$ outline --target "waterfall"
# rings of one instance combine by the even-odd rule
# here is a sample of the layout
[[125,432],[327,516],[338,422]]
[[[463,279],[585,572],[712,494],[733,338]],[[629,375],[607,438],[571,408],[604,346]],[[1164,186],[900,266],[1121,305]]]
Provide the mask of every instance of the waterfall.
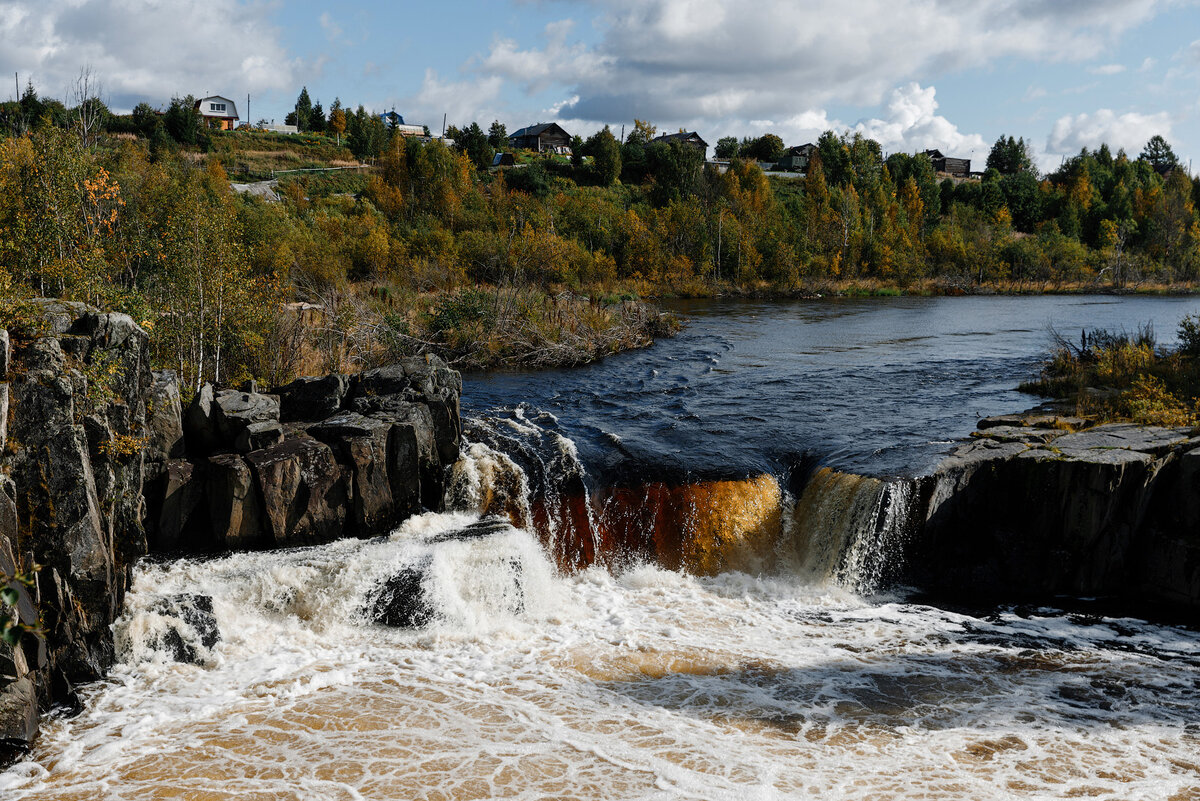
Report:
[[601,485],[591,480],[574,442],[557,431],[557,420],[550,414],[533,414],[520,407],[467,422],[465,429],[469,442],[452,473],[446,498],[448,507],[481,515],[499,515],[536,533],[554,562],[568,573],[598,562],[612,569],[645,562],[702,576],[737,570],[750,573],[785,572],[810,583],[832,582],[858,593],[875,592],[895,580],[902,565],[902,553],[914,516],[915,482],[902,479],[885,480],[818,468],[792,497],[777,477],[766,473],[727,479],[658,480],[646,478]]
[[858,593],[868,593],[880,590],[897,575],[902,566],[903,545],[913,525],[916,482],[905,479],[884,480],[821,468],[812,475],[795,504],[791,516],[793,522],[791,540],[782,549],[795,572],[815,582],[832,581]]

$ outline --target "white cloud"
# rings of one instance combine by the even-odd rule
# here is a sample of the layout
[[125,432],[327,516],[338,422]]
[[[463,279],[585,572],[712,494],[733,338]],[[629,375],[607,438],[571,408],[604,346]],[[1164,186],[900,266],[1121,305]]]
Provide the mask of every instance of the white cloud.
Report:
[[867,105],[878,103],[900,81],[932,77],[962,68],[983,66],[1011,57],[1043,61],[1086,60],[1103,55],[1119,34],[1155,15],[1170,0],[975,0],[858,0],[850,10],[844,0],[760,0],[749,14],[742,0],[592,0],[602,41],[585,52],[554,39],[543,49],[522,50],[501,39],[479,66],[482,71],[515,79],[519,73],[535,76],[530,85],[534,90],[555,82],[580,99],[563,113],[590,120],[656,119],[668,123],[716,115],[750,119],[786,117],[832,104]]
[[1146,114],[1131,112],[1119,115],[1110,109],[1101,109],[1095,112],[1064,116],[1057,120],[1047,140],[1046,150],[1051,154],[1070,155],[1085,147],[1093,149],[1106,142],[1113,151],[1122,148],[1135,155],[1153,135],[1159,134],[1169,139],[1171,134],[1171,116],[1167,113]]
[[386,105],[405,109],[405,117],[413,120],[414,124],[426,124],[433,131],[440,131],[443,114],[447,117],[447,125],[463,125],[478,120],[486,129],[488,121],[506,116],[498,110],[496,105],[503,80],[498,75],[478,80],[472,79],[460,81],[443,80],[435,70],[427,69],[420,89],[416,95]]
[[544,27],[545,48],[521,50],[517,42],[511,39],[499,38],[494,42],[490,52],[480,65],[481,71],[524,86],[527,92],[534,93],[542,91],[552,84],[572,84],[605,67],[604,58],[581,44],[568,45],[567,40],[574,27],[573,20],[563,20],[550,23]]
[[327,39],[332,42],[337,42],[341,40],[344,32],[342,28],[332,17],[328,12],[323,12],[319,18],[319,23],[323,30],[325,30]]
[[1126,68],[1124,65],[1112,63],[1093,67],[1088,70],[1091,74],[1097,75],[1108,76],[1119,74],[1125,72]]
[[297,63],[290,59],[268,17],[273,10],[264,3],[232,0],[187,0],[167,3],[150,0],[6,0],[0,7],[0,73],[20,72],[23,85],[28,75],[40,93],[68,100],[68,89],[83,66],[89,65],[102,82],[107,101],[121,111],[143,100],[164,106],[173,95],[219,93],[233,97],[276,89],[292,90]]
[[914,82],[892,91],[887,102],[887,118],[866,120],[857,124],[855,130],[879,142],[886,151],[914,151],[936,148],[953,155],[968,156],[973,152],[982,153],[986,147],[984,139],[979,134],[964,134],[946,118],[935,113],[938,105],[935,99],[936,89],[932,86],[925,88]]

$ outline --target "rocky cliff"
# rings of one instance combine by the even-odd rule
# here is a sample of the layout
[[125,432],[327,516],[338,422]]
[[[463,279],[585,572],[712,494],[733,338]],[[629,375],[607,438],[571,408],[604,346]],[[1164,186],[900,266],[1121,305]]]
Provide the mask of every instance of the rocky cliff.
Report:
[[0,762],[25,749],[37,734],[38,709],[74,703],[74,685],[101,677],[115,659],[111,624],[120,613],[134,562],[150,551],[201,551],[289,546],[384,533],[413,512],[440,506],[446,473],[459,454],[461,377],[437,359],[414,359],[357,375],[304,378],[265,394],[252,385],[233,390],[202,386],[185,410],[174,374],[149,370],[147,333],[126,315],[104,313],[81,304],[42,300],[29,305],[23,319],[0,331],[0,572],[33,575],[32,587],[10,580],[20,621],[39,630],[14,648],[0,643]]
[[110,623],[120,613],[133,562],[146,551],[142,491],[148,391],[151,380],[146,333],[126,315],[103,313],[79,304],[44,301],[34,307],[28,319],[0,334],[0,515],[0,569],[8,576],[37,569],[32,589],[10,582],[19,595],[17,609],[24,624],[39,624],[44,636],[26,636],[16,649],[0,644],[0,743],[6,749],[19,748],[36,734],[38,705],[73,702],[73,685],[101,677],[114,658]]
[[908,554],[909,582],[934,592],[966,600],[1044,598],[1056,595],[1113,597],[1140,604],[1154,604],[1184,615],[1200,611],[1200,439],[1189,430],[1108,424],[1076,432],[1068,430],[1074,421],[1040,414],[984,419],[974,440],[957,447],[923,483],[928,502]]

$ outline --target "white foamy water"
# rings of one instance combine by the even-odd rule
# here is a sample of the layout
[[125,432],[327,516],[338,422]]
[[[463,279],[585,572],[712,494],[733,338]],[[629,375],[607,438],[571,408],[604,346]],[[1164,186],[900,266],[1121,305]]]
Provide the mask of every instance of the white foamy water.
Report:
[[[0,775],[0,799],[545,799],[998,799],[1021,798],[1195,799],[1200,796],[1200,634],[1131,620],[1071,617],[1046,610],[1002,612],[985,619],[897,601],[869,601],[831,588],[737,574],[701,579],[645,566],[614,576],[595,568],[569,578],[557,575],[532,536],[509,526],[468,540],[437,540],[475,521],[470,515],[424,515],[386,539],[140,567],[118,635],[124,659],[108,680],[86,689],[82,715],[49,721],[32,758]],[[432,617],[424,630],[391,629],[368,622],[364,613],[379,584],[408,568],[419,569]],[[210,596],[222,639],[206,649],[189,632],[200,664],[171,663],[163,632],[177,623],[163,601],[185,594]]]

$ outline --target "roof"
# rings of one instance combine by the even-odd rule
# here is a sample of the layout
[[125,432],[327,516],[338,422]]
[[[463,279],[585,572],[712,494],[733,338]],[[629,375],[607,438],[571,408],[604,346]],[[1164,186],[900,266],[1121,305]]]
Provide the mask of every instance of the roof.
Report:
[[[193,108],[198,111],[202,116],[222,118],[223,119],[239,119],[235,102],[232,100],[223,96],[208,96],[195,101]],[[210,111],[207,105],[211,102],[220,102],[226,104],[227,111],[224,113]]]
[[931,149],[924,151],[924,155],[926,155],[932,159],[942,159],[947,157],[939,150],[935,149]]
[[393,110],[386,112],[381,112],[378,116],[386,121],[390,122],[394,120],[397,125],[405,125],[404,117]]
[[551,129],[555,129],[564,136],[570,137],[571,135],[562,128],[556,123],[553,122],[549,123],[540,123],[522,128],[508,136],[511,138],[539,136]]
[[786,151],[786,155],[795,156],[806,156],[811,154],[817,147],[812,143],[807,143],[805,144],[791,147]]
[[668,143],[672,141],[689,142],[693,141],[703,145],[707,148],[708,144],[694,131],[692,132],[681,132],[661,135],[651,140],[653,142],[666,142]]

